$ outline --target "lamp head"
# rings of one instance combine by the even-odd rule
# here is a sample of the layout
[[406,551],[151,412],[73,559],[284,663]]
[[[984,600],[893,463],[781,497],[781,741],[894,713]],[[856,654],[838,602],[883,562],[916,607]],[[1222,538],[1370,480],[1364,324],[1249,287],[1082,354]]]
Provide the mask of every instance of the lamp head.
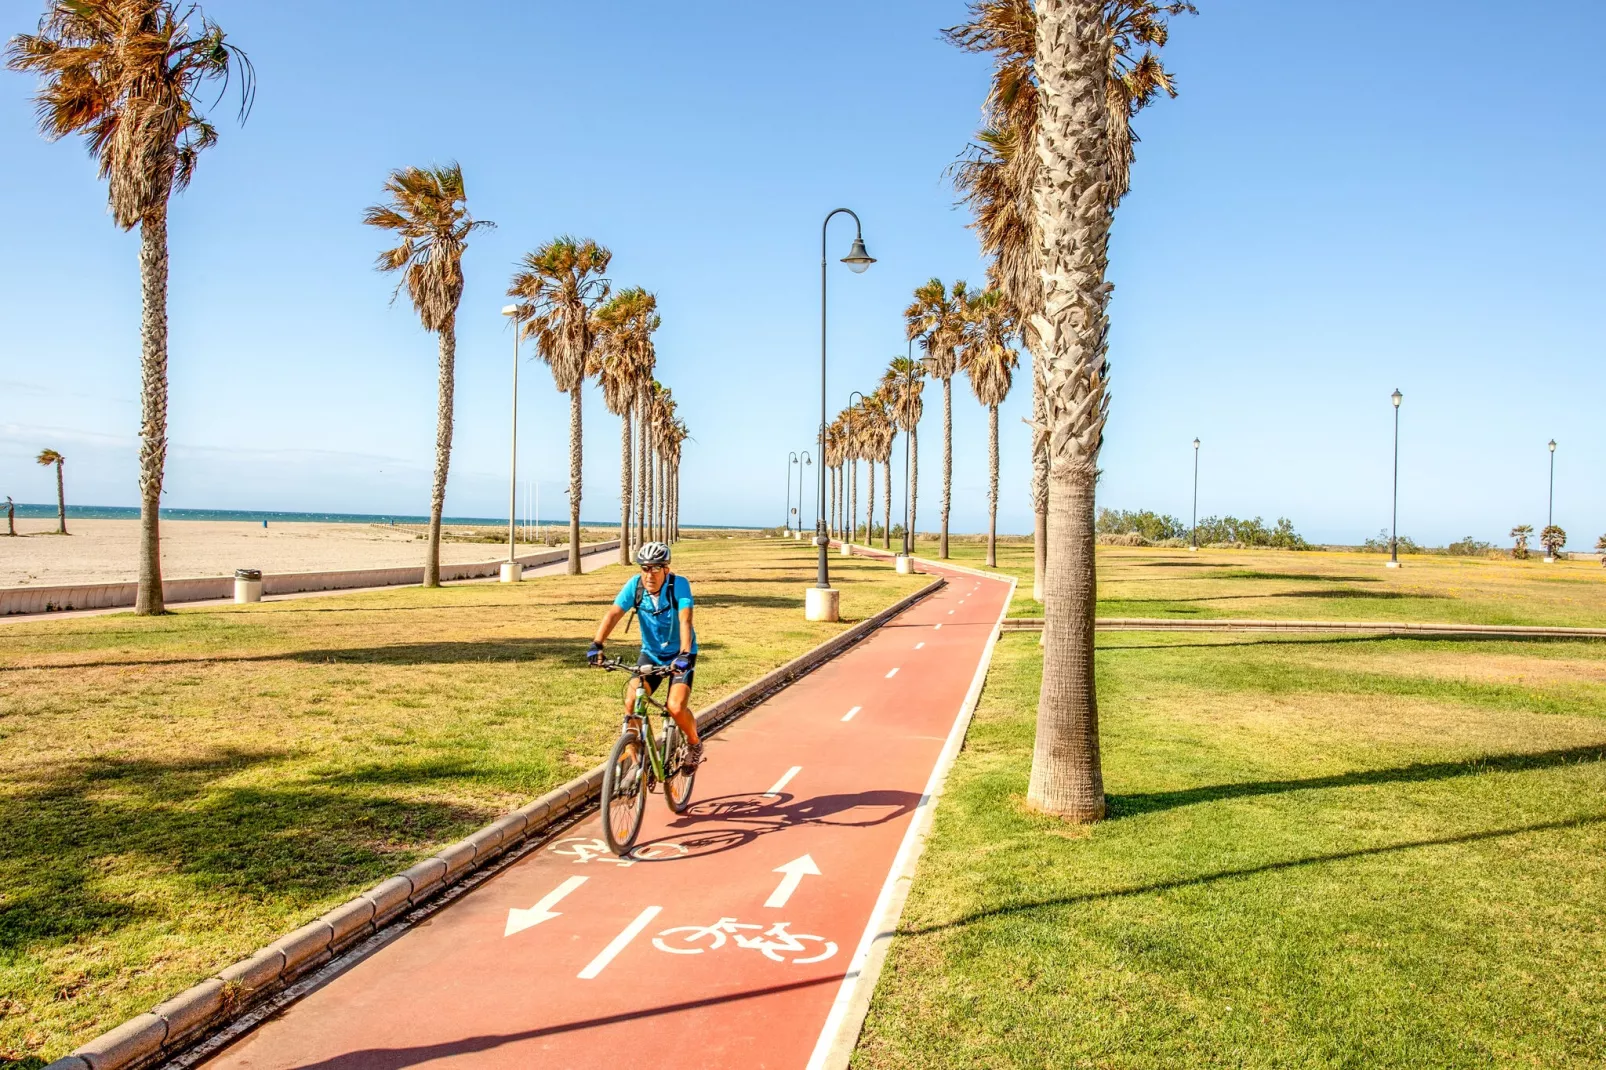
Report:
[[1553,438],[1548,444],[1550,452],[1554,453],[1557,445]]
[[1391,396],[1392,403],[1395,408],[1399,408],[1403,397],[1400,391],[1396,389]]
[[872,264],[876,262],[874,258],[869,255],[862,240],[862,236],[856,235],[849,252],[842,260],[854,273],[862,273]]
[[505,316],[514,317],[519,314],[519,306],[515,304],[511,304],[503,307],[501,314]]
[[1193,448],[1197,451],[1200,447],[1200,440],[1196,437],[1193,441]]

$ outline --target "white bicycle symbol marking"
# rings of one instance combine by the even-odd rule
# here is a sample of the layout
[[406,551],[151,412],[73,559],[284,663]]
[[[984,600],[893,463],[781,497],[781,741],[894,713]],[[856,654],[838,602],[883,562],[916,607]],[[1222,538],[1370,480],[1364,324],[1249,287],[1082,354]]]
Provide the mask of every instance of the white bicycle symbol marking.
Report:
[[[799,964],[811,964],[829,959],[837,953],[838,947],[834,942],[813,934],[793,934],[787,931],[788,922],[776,922],[760,935],[746,935],[746,931],[764,930],[763,924],[741,923],[732,918],[723,917],[711,926],[681,926],[664,930],[654,938],[653,943],[659,950],[674,954],[700,954],[705,951],[715,951],[725,945],[728,934],[734,936],[737,947],[757,950],[776,962]],[[811,951],[814,944],[823,945],[823,950],[808,957],[795,957],[798,953]]]
[[548,852],[562,856],[572,856],[576,864],[598,861],[613,864],[622,868],[631,866],[637,861],[650,861],[689,853],[687,848],[678,843],[666,842],[656,842],[642,845],[631,851],[627,857],[616,856],[600,838],[572,837],[558,841],[548,848]]

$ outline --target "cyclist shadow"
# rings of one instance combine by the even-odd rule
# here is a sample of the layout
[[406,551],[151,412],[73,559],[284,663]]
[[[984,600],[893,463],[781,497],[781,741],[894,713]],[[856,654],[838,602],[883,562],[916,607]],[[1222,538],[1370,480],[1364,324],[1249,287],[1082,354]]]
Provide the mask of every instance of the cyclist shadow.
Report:
[[679,845],[655,858],[637,858],[642,862],[668,862],[720,853],[748,845],[764,835],[803,825],[825,825],[841,827],[874,827],[910,814],[921,800],[920,792],[881,789],[852,793],[827,794],[801,800],[788,793],[769,794],[757,793],[721,796],[693,803],[684,813],[669,823],[670,833],[641,845],[637,850],[648,855],[656,845]]

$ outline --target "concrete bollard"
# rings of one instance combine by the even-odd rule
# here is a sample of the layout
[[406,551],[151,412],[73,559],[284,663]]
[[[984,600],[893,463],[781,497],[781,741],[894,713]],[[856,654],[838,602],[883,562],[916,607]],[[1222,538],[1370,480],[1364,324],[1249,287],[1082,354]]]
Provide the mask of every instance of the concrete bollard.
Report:
[[913,561],[909,555],[899,554],[895,557],[896,571],[900,574],[911,574],[914,572]]
[[501,563],[500,570],[500,583],[515,583],[522,582],[522,573],[523,565],[515,561]]
[[836,622],[840,620],[840,589],[809,587],[806,591],[805,610],[806,620]]
[[262,598],[262,575],[260,570],[243,568],[235,570],[234,596],[234,603],[239,604],[260,602]]
[[842,542],[840,545],[839,556],[851,556],[852,552],[852,544],[848,542]]

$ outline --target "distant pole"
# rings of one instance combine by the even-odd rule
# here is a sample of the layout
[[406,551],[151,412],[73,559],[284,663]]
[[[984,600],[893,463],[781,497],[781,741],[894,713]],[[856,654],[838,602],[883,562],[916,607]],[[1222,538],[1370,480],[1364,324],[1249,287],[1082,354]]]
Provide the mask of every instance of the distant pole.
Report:
[[510,496],[508,530],[508,562],[516,562],[516,533],[517,487],[516,479],[517,453],[518,374],[519,350],[519,309],[517,305],[507,305],[502,310],[502,314],[511,318],[513,326],[513,342],[510,467]]
[[804,488],[807,481],[803,468],[807,466],[812,466],[812,459],[808,451],[804,449],[799,456],[799,492],[797,514],[800,532],[803,513],[802,509]]
[[[787,484],[785,504],[787,514],[784,529],[789,532],[791,528],[791,517],[790,478],[792,465],[798,462],[798,453],[789,451],[787,466]],[[799,522],[801,522],[801,514],[799,514]]]
[[1198,547],[1197,536],[1197,501],[1200,441],[1197,437],[1192,441],[1195,455],[1192,516],[1190,526],[1190,535],[1191,545],[1190,549],[1196,551]]
[[1391,520],[1391,557],[1386,567],[1398,568],[1397,543],[1398,462],[1399,430],[1399,410],[1403,396],[1397,388],[1392,394],[1391,398],[1395,413],[1394,430],[1393,491],[1393,500]]
[[1547,527],[1553,526],[1554,477],[1554,468],[1555,456],[1557,445],[1553,439],[1548,443],[1550,455],[1549,500],[1547,507]]

